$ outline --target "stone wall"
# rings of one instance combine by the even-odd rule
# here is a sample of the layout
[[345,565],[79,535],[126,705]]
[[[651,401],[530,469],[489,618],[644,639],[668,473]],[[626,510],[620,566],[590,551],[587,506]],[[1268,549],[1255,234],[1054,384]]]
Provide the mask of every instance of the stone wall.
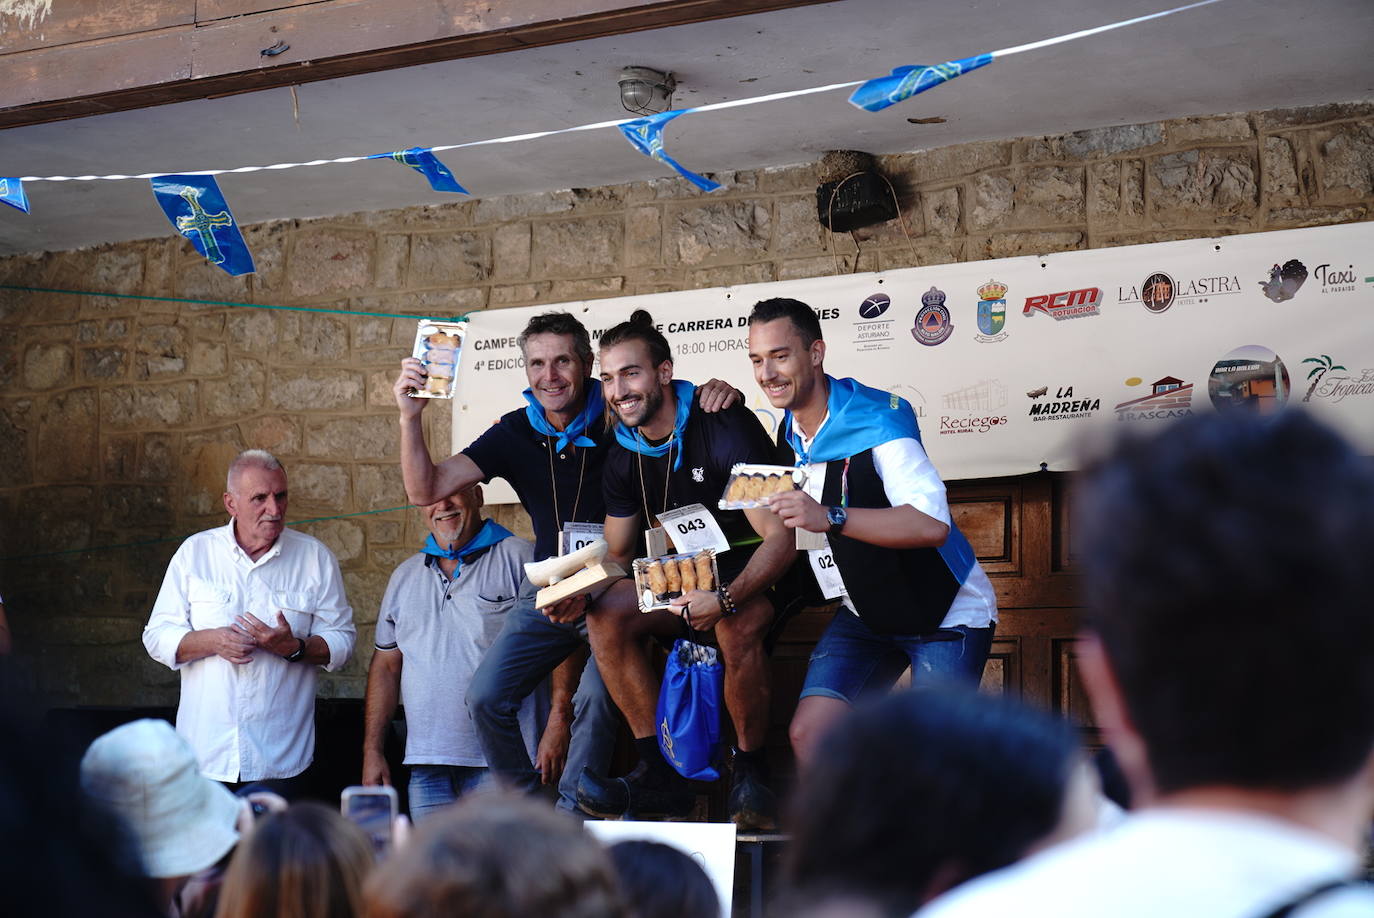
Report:
[[[176,697],[176,676],[146,657],[138,638],[168,559],[183,536],[221,522],[224,466],[241,447],[269,448],[289,467],[292,519],[335,518],[299,524],[338,553],[360,630],[358,653],[346,670],[321,677],[322,695],[359,696],[363,689],[377,607],[390,570],[419,543],[423,529],[403,505],[390,381],[414,334],[414,322],[366,314],[449,315],[471,310],[816,276],[854,269],[871,270],[1365,220],[1374,206],[1374,104],[1334,104],[1309,109],[1229,115],[974,144],[883,157],[880,164],[898,188],[911,245],[896,221],[831,242],[815,218],[815,169],[801,166],[717,176],[727,187],[709,196],[678,179],[251,226],[245,231],[260,273],[235,280],[209,267],[178,237],[0,260],[0,284],[340,310],[325,314],[107,296],[0,292],[0,553],[0,585],[16,636],[18,678],[46,704],[169,705]],[[446,452],[449,433],[444,405],[427,411],[430,442]],[[497,515],[510,526],[527,525],[509,508]]]

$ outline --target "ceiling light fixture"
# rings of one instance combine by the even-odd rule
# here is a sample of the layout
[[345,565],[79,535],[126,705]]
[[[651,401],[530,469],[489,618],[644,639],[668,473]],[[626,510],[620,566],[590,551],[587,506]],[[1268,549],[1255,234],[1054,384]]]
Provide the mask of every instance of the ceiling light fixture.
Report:
[[621,105],[629,112],[640,115],[658,114],[671,109],[672,95],[676,84],[671,74],[644,67],[627,67],[622,70],[618,81]]

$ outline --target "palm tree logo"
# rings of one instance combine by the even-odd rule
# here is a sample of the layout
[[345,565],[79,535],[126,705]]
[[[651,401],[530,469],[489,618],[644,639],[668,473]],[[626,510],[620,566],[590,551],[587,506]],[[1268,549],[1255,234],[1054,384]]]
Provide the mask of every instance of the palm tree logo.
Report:
[[1302,362],[1316,364],[1309,373],[1309,377],[1312,381],[1302,401],[1308,402],[1317,386],[1327,373],[1334,370],[1346,370],[1347,368],[1342,365],[1335,364],[1330,356],[1322,355],[1323,356],[1305,358]]

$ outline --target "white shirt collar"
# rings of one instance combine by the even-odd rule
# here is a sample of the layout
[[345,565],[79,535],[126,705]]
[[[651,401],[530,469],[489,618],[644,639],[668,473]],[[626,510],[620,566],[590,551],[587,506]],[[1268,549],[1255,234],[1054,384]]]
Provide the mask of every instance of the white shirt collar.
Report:
[[793,421],[793,427],[800,439],[804,450],[809,450],[810,445],[829,420],[828,408],[826,413],[817,427],[815,434],[809,437],[801,429],[794,416]]
[[222,534],[227,546],[236,559],[253,566],[259,565],[279,555],[288,530],[284,528],[281,534],[269,549],[256,560],[252,559],[244,550],[237,540],[234,529],[235,520],[231,517],[228,523],[219,530]]

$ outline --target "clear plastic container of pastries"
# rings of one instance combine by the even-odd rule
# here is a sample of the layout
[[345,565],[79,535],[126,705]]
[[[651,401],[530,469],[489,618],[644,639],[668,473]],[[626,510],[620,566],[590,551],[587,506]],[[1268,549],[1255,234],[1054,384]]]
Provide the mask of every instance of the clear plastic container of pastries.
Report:
[[767,498],[774,494],[801,488],[805,485],[807,474],[805,469],[788,466],[738,463],[733,466],[723,495],[719,502],[719,508],[725,510],[751,509],[767,506]]
[[705,549],[695,552],[636,559],[631,563],[641,613],[668,608],[671,601],[694,589],[716,592],[720,583],[714,549]]
[[419,321],[412,356],[424,363],[427,380],[424,388],[410,391],[410,396],[420,398],[452,399],[465,331],[465,324],[426,319]]

